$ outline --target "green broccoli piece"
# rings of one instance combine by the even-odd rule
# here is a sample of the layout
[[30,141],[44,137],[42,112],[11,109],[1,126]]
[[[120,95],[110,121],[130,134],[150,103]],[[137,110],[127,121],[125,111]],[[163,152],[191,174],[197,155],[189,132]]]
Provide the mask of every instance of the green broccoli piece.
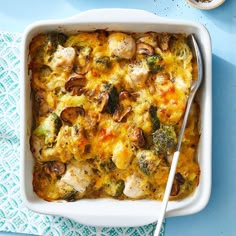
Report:
[[125,185],[123,180],[118,180],[116,183],[116,188],[115,195],[113,196],[117,197],[122,195]]
[[72,202],[76,201],[78,191],[77,193],[77,191],[73,189],[73,190],[66,192],[65,191],[65,195],[62,195],[62,199],[68,201],[68,202]]
[[116,167],[114,163],[111,159],[104,161],[100,163],[101,170],[105,172],[106,173],[108,173]]
[[162,70],[163,68],[164,67],[160,65],[160,61],[164,60],[163,59],[159,54],[155,54],[157,55],[147,56],[146,60],[149,67],[149,69],[151,73],[155,74]]
[[56,137],[62,125],[61,119],[57,115],[56,113],[50,113],[48,117],[33,131],[33,134],[37,136],[44,136],[45,140],[45,145],[49,146],[53,145],[56,139]]
[[137,153],[138,163],[140,169],[144,174],[149,175],[155,172],[161,160],[154,152],[155,151],[149,150],[144,150]]
[[153,129],[153,131],[155,131],[160,128],[160,122],[157,116],[157,107],[153,106],[150,106],[149,111],[150,116]]
[[122,195],[125,185],[123,180],[120,180],[116,181],[109,181],[105,186],[105,190],[107,194],[114,197],[118,197]]
[[106,56],[99,58],[95,59],[97,69],[99,69],[101,71],[105,71],[110,68],[111,68],[111,63],[112,65],[110,58],[107,56]]
[[113,114],[116,110],[118,106],[119,100],[119,95],[116,87],[110,84],[106,84],[104,85],[105,89],[105,92],[103,93],[104,97],[103,96],[104,101],[102,102],[103,104],[102,112],[109,113],[109,114]]
[[168,125],[162,125],[161,127],[152,134],[154,146],[154,149],[157,154],[163,155],[165,156],[169,154],[173,151],[176,146],[177,142],[177,138],[174,126]]
[[59,45],[63,46],[66,41],[68,38],[68,36],[63,33],[59,32],[51,32],[53,33],[48,33],[47,36],[48,36],[48,40],[51,44],[50,52],[52,53],[55,52],[58,46]]

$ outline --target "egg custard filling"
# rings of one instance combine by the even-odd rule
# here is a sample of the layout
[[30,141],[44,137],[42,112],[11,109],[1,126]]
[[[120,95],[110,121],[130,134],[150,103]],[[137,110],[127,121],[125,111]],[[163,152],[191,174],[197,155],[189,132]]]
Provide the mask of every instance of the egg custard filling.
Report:
[[[58,32],[51,32],[35,36],[31,42],[29,47],[32,101],[32,113],[33,121],[30,142],[31,151],[35,160],[33,175],[33,189],[38,196],[48,201],[60,200],[73,201],[86,198],[145,199],[161,200],[164,194],[173,154],[175,150],[176,144],[193,78],[192,74],[193,68],[192,53],[187,43],[187,35],[183,34],[158,33],[154,32],[140,33],[97,30],[92,32],[80,32],[71,35]],[[179,161],[171,193],[171,200],[181,199],[191,195],[199,184],[200,171],[196,156],[199,139],[198,123],[200,109],[196,101],[192,106],[182,144]]]

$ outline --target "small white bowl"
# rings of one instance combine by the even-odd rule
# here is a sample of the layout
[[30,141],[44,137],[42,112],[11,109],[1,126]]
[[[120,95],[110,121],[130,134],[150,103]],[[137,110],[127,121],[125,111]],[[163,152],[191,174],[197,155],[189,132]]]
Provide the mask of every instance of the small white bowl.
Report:
[[209,2],[202,2],[199,0],[200,1],[194,0],[186,0],[190,5],[196,8],[204,10],[210,10],[218,7],[224,3],[226,1],[224,0],[212,0]]

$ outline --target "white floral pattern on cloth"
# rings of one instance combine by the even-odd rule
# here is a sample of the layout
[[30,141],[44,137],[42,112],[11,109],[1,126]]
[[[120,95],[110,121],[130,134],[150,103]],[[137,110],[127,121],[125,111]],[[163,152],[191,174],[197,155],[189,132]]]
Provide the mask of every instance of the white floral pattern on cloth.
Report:
[[[120,228],[100,228],[83,225],[63,217],[42,215],[31,211],[24,206],[21,198],[20,191],[19,166],[19,154],[20,142],[19,137],[20,115],[19,111],[20,89],[19,82],[20,61],[19,57],[20,51],[21,35],[17,33],[0,32],[0,231],[21,233],[38,235],[59,236],[72,236],[76,235],[87,236],[93,235],[108,236],[119,236],[123,235],[132,236],[150,236],[152,235],[156,225],[152,224],[140,227]],[[160,235],[164,236],[164,223]]]

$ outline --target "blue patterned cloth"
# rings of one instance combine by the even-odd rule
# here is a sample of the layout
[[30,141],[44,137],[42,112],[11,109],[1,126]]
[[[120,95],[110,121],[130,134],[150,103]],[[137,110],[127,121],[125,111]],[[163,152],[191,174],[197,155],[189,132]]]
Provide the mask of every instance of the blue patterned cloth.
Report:
[[[21,35],[16,33],[0,32],[0,231],[13,232],[39,235],[58,236],[72,236],[76,235],[87,236],[97,235],[102,236],[151,236],[155,228],[156,224],[151,224],[141,227],[119,228],[109,228],[105,227],[101,228],[83,225],[63,217],[42,215],[31,211],[24,206],[21,198],[20,191],[19,166],[20,140],[19,141],[20,125],[20,108],[19,103],[20,97],[19,74],[20,68],[19,49],[21,41]],[[164,236],[164,223],[160,235]]]

